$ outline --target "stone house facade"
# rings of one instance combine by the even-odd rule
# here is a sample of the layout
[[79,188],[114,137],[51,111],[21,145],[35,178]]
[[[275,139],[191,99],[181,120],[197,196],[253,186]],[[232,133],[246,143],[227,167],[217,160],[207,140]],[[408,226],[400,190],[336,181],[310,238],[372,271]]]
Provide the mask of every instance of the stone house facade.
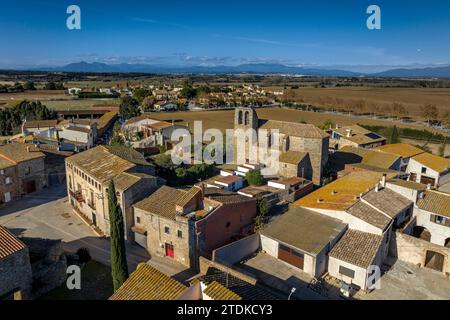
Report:
[[16,300],[27,299],[31,299],[32,279],[32,271],[30,261],[29,252],[27,246],[4,227],[0,226],[0,300],[8,300],[12,299]]
[[133,230],[136,234],[135,239],[139,239],[138,243],[146,248],[150,254],[171,258],[186,266],[198,269],[198,256],[210,257],[213,250],[217,248],[252,233],[253,221],[256,215],[256,200],[223,190],[215,188],[203,188],[199,186],[195,186],[189,190],[181,190],[164,186],[147,198],[134,205],[134,225]]
[[141,154],[131,149],[119,147],[110,147],[100,146],[66,158],[66,175],[68,195],[71,206],[95,229],[108,236],[110,232],[108,200],[108,188],[110,180],[114,181],[117,199],[124,215],[125,235],[126,240],[133,240],[131,229],[133,219],[131,207],[134,203],[149,195],[161,185],[163,181],[154,176],[154,168],[147,163]]
[[44,161],[46,155],[33,146],[17,143],[12,143],[0,147],[0,175],[4,177],[3,187],[0,187],[3,191],[2,202],[8,202],[14,198],[40,190],[47,186],[48,184]]

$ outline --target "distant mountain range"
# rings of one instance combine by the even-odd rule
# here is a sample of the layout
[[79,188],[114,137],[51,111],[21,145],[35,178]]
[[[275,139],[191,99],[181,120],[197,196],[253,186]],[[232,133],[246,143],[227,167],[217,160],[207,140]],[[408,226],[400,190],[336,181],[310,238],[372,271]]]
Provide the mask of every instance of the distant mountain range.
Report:
[[367,74],[337,69],[313,68],[290,66],[279,64],[243,64],[235,66],[173,66],[138,64],[130,64],[124,63],[120,64],[90,63],[82,61],[83,62],[73,63],[59,67],[44,67],[33,69],[37,71],[70,72],[93,73],[186,73],[209,74],[241,74],[245,73],[256,74],[290,74],[314,76],[346,76],[344,77],[359,76],[388,77],[423,78],[433,77],[442,78],[450,77],[450,66],[422,68],[408,69],[393,69],[377,73]]

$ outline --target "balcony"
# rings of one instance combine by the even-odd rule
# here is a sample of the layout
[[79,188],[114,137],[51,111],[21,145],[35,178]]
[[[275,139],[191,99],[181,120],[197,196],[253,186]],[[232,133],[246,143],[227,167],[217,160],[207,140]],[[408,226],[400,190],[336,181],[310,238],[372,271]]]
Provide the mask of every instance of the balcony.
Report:
[[69,190],[69,194],[74,198],[75,198],[78,203],[84,203],[85,201],[85,200],[81,191],[75,191],[75,192],[71,190]]

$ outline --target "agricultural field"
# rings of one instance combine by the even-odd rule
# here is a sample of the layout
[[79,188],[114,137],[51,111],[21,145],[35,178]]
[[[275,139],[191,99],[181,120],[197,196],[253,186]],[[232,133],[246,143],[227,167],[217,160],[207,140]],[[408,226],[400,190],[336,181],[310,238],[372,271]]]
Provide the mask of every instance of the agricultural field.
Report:
[[18,93],[4,93],[0,94],[0,107],[14,106],[15,105],[23,100],[36,101],[38,100],[48,107],[55,110],[80,109],[88,109],[94,106],[102,106],[119,105],[119,99],[78,99],[72,96],[64,94],[64,91],[56,90],[37,90],[35,91],[29,91]]
[[342,106],[362,102],[362,109],[357,112],[372,112],[378,108],[382,111],[384,107],[388,109],[392,107],[393,103],[399,103],[403,105],[407,111],[409,116],[416,118],[421,118],[421,113],[424,105],[431,104],[436,106],[440,112],[450,111],[450,88],[393,88],[371,87],[350,87],[328,88],[301,87],[297,89],[289,89],[285,90],[287,96],[295,101],[315,105],[319,107],[334,107],[338,108]]
[[[265,108],[256,110],[260,119],[271,119],[283,121],[300,122],[304,122],[311,123],[318,126],[329,120],[336,124],[342,125],[351,125],[357,123],[365,125],[393,126],[393,122],[384,120],[372,119],[368,119],[361,117],[357,117],[304,111],[280,108]],[[205,130],[212,128],[216,128],[221,130],[232,129],[234,125],[234,110],[227,110],[225,111],[193,111],[165,113],[158,113],[152,114],[152,118],[169,121],[173,121],[179,124],[188,125],[192,132],[194,121],[202,121],[202,129]],[[402,142],[409,143],[413,145],[423,146],[426,145],[432,153],[437,154],[441,144],[429,143],[420,140],[402,139]],[[426,128],[419,125],[395,123],[398,127],[418,129],[421,130]],[[445,156],[450,155],[450,144],[448,144],[445,151]],[[427,130],[436,132],[438,131],[427,128]]]
[[[393,126],[393,121],[352,116],[336,114],[312,112],[297,110],[282,108],[262,108],[257,110],[258,117],[262,119],[270,119],[283,121],[300,122],[304,122],[311,123],[318,126],[329,120],[335,124],[342,126],[347,125],[351,125],[356,123],[368,125]],[[203,123],[203,129],[216,128],[223,130],[229,128],[233,128],[234,122],[234,110],[227,110],[225,111],[194,111],[163,113],[155,113],[152,118],[170,121],[173,120],[179,123],[188,123],[192,126],[193,122],[200,119]],[[405,124],[400,122],[395,124],[399,127],[419,129],[424,129],[424,127],[416,124]],[[432,131],[429,127],[428,130]]]

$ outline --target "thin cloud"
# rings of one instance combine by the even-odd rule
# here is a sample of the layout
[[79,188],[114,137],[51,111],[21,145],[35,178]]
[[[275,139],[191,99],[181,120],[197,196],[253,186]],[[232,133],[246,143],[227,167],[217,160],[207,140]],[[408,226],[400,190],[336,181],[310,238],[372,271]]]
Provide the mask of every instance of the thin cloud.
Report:
[[181,24],[169,23],[153,19],[144,18],[138,17],[131,17],[130,19],[134,21],[139,22],[154,24],[160,25],[173,27],[187,29],[191,29],[191,27],[186,25]]

